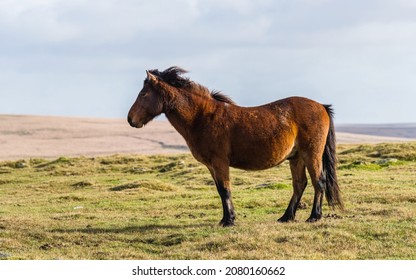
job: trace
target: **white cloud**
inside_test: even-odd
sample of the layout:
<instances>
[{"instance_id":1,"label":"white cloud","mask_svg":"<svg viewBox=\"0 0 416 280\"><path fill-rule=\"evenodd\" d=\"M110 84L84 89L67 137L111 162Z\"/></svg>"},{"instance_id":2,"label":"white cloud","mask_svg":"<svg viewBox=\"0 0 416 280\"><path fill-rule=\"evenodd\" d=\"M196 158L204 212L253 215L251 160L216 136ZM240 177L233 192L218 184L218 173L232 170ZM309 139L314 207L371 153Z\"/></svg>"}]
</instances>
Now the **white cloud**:
<instances>
[{"instance_id":1,"label":"white cloud","mask_svg":"<svg viewBox=\"0 0 416 280\"><path fill-rule=\"evenodd\" d=\"M344 35L347 41L350 41L350 43L356 42L371 45L409 45L407 44L416 45L416 20L414 21L404 21L382 22L370 22L349 30Z\"/></svg>"},{"instance_id":2,"label":"white cloud","mask_svg":"<svg viewBox=\"0 0 416 280\"><path fill-rule=\"evenodd\" d=\"M210 0L137 1L133 0L72 1L56 0L2 0L0 4L0 35L2 39L0 58L0 95L11 100L0 103L0 112L28 100L25 108L36 108L36 100L46 96L54 96L44 101L42 108L54 107L59 111L60 104L53 103L61 96L69 105L72 96L76 99L88 95L89 101L105 96L109 99L101 106L110 108L116 103L125 101L122 96L133 96L144 77L144 70L179 65L191 70L189 77L211 88L223 90L243 105L255 105L289 95L303 95L336 105L340 112L348 112L354 98L374 100L376 96L386 96L396 89L395 95L414 100L411 96L416 90L413 67L416 63L416 25L414 1L403 0L363 1L305 0L283 1L261 0ZM357 118L363 118L366 108L356 108ZM352 117L346 113L336 119L346 121ZM385 106L382 98L377 98L379 108ZM20 95L18 102L13 103L17 91Z\"/></svg>"},{"instance_id":3,"label":"white cloud","mask_svg":"<svg viewBox=\"0 0 416 280\"><path fill-rule=\"evenodd\" d=\"M416 46L416 21L399 21L385 22L380 21L376 22L367 22L360 25L346 27L346 28L330 30L326 30L320 33L312 35L315 42L322 45L326 45L330 47L337 47L341 48L346 47L366 47L370 46L379 47L386 47L399 45L406 46Z\"/></svg>"},{"instance_id":4,"label":"white cloud","mask_svg":"<svg viewBox=\"0 0 416 280\"><path fill-rule=\"evenodd\" d=\"M78 34L78 30L70 24L59 20L59 10L55 9L58 2L57 0L48 0L36 1L25 0L21 1L2 1L0 8L0 20L2 32L8 34L9 40L13 40L28 43L38 43L44 41L53 43L65 41L75 38ZM6 42L10 44L15 42Z\"/></svg>"},{"instance_id":5,"label":"white cloud","mask_svg":"<svg viewBox=\"0 0 416 280\"><path fill-rule=\"evenodd\" d=\"M4 28L13 30L13 38L18 39L26 43L60 43L79 41L92 44L115 43L119 40L129 40L139 36L141 32L146 33L176 31L191 25L196 15L194 5L189 1L134 1L130 0L126 1L108 0L98 1L75 1L44 0L40 1L7 1L1 2L0 11L0 22Z\"/></svg>"}]
</instances>

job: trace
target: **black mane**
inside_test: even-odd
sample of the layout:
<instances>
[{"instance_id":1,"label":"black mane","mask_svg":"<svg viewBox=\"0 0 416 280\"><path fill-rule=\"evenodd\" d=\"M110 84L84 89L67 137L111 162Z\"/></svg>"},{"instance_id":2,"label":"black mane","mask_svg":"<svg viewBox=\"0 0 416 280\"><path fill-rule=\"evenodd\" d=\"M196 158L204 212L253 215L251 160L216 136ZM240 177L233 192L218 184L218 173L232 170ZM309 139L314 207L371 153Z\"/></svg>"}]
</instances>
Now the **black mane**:
<instances>
[{"instance_id":1,"label":"black mane","mask_svg":"<svg viewBox=\"0 0 416 280\"><path fill-rule=\"evenodd\" d=\"M227 103L231 104L235 104L233 100L229 97L226 95L222 94L222 92L221 91L217 91L213 90L215 91L211 91L211 96L218 101Z\"/></svg>"},{"instance_id":2,"label":"black mane","mask_svg":"<svg viewBox=\"0 0 416 280\"><path fill-rule=\"evenodd\" d=\"M183 74L187 73L187 71L179 67L174 66L167 69L162 72L156 69L150 70L148 71L152 74L158 77L165 82L172 86L179 88L185 88L190 86L192 82L187 78L180 76Z\"/></svg>"},{"instance_id":3,"label":"black mane","mask_svg":"<svg viewBox=\"0 0 416 280\"><path fill-rule=\"evenodd\" d=\"M188 78L181 75L189 72L179 67L174 66L168 68L162 72L156 69L149 70L150 73L156 76L165 82L174 87L182 89L187 88L193 90L197 90L206 92L213 98L218 101L227 103L231 104L235 104L232 99L218 91L210 91L205 87L192 81Z\"/></svg>"}]
</instances>

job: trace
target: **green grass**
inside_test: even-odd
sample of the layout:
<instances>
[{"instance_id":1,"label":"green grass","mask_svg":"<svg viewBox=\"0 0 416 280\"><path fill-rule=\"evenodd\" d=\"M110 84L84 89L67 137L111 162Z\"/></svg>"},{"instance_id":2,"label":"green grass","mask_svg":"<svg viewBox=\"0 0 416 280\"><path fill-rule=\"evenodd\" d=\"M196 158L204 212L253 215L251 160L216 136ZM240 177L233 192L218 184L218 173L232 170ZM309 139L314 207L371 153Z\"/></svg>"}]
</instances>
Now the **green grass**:
<instances>
[{"instance_id":1,"label":"green grass","mask_svg":"<svg viewBox=\"0 0 416 280\"><path fill-rule=\"evenodd\" d=\"M416 143L401 144L357 145L339 145L339 179L346 206L346 211L334 211L325 206L323 220L313 224L303 222L309 217L314 189L308 185L295 223L280 224L275 221L283 214L291 195L291 177L287 161L278 167L259 172L249 172L231 169L233 196L237 214L236 227L224 228L217 225L222 215L220 199L207 169L188 154L173 156L119 156L88 158L59 158L55 160L36 159L0 162L0 259L416 259Z\"/></svg>"}]
</instances>

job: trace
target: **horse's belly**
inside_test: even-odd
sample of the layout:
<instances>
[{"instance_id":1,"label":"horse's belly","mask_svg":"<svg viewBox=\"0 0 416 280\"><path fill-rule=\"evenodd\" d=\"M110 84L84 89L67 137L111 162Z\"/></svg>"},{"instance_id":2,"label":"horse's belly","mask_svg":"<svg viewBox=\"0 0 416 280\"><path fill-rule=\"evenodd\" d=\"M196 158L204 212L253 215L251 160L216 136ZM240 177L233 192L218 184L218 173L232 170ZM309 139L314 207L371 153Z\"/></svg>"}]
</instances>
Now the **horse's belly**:
<instances>
[{"instance_id":1,"label":"horse's belly","mask_svg":"<svg viewBox=\"0 0 416 280\"><path fill-rule=\"evenodd\" d=\"M290 156L294 149L294 143L279 143L276 141L271 140L271 141L263 143L254 143L250 145L243 147L234 147L233 151L230 157L230 166L241 169L248 170L261 170L270 168L280 164L281 163Z\"/></svg>"},{"instance_id":2,"label":"horse's belly","mask_svg":"<svg viewBox=\"0 0 416 280\"><path fill-rule=\"evenodd\" d=\"M286 159L280 159L280 161L271 160L269 161L256 162L252 160L237 160L233 162L230 163L230 166L236 168L246 170L253 170L251 171L268 169L278 165Z\"/></svg>"}]
</instances>

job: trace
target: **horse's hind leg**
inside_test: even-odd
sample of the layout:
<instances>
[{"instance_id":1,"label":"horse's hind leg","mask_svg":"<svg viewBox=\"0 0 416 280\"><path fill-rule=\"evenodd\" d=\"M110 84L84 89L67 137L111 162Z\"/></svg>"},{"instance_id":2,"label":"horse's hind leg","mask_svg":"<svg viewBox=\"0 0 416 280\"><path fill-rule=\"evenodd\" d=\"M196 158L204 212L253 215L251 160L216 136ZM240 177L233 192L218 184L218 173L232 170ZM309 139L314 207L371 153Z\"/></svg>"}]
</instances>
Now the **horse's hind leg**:
<instances>
[{"instance_id":1,"label":"horse's hind leg","mask_svg":"<svg viewBox=\"0 0 416 280\"><path fill-rule=\"evenodd\" d=\"M293 221L295 218L296 211L298 207L300 201L305 188L307 184L307 180L305 166L303 160L297 157L290 160L290 166L292 175L293 189L293 194L289 204L284 214L278 221L283 222Z\"/></svg>"},{"instance_id":2,"label":"horse's hind leg","mask_svg":"<svg viewBox=\"0 0 416 280\"><path fill-rule=\"evenodd\" d=\"M325 186L325 178L322 173L322 162L319 158L311 161L307 166L308 171L310 175L314 189L315 195L314 193L314 198L313 205L310 217L307 220L307 222L315 222L322 218L322 203L324 194Z\"/></svg>"}]
</instances>

